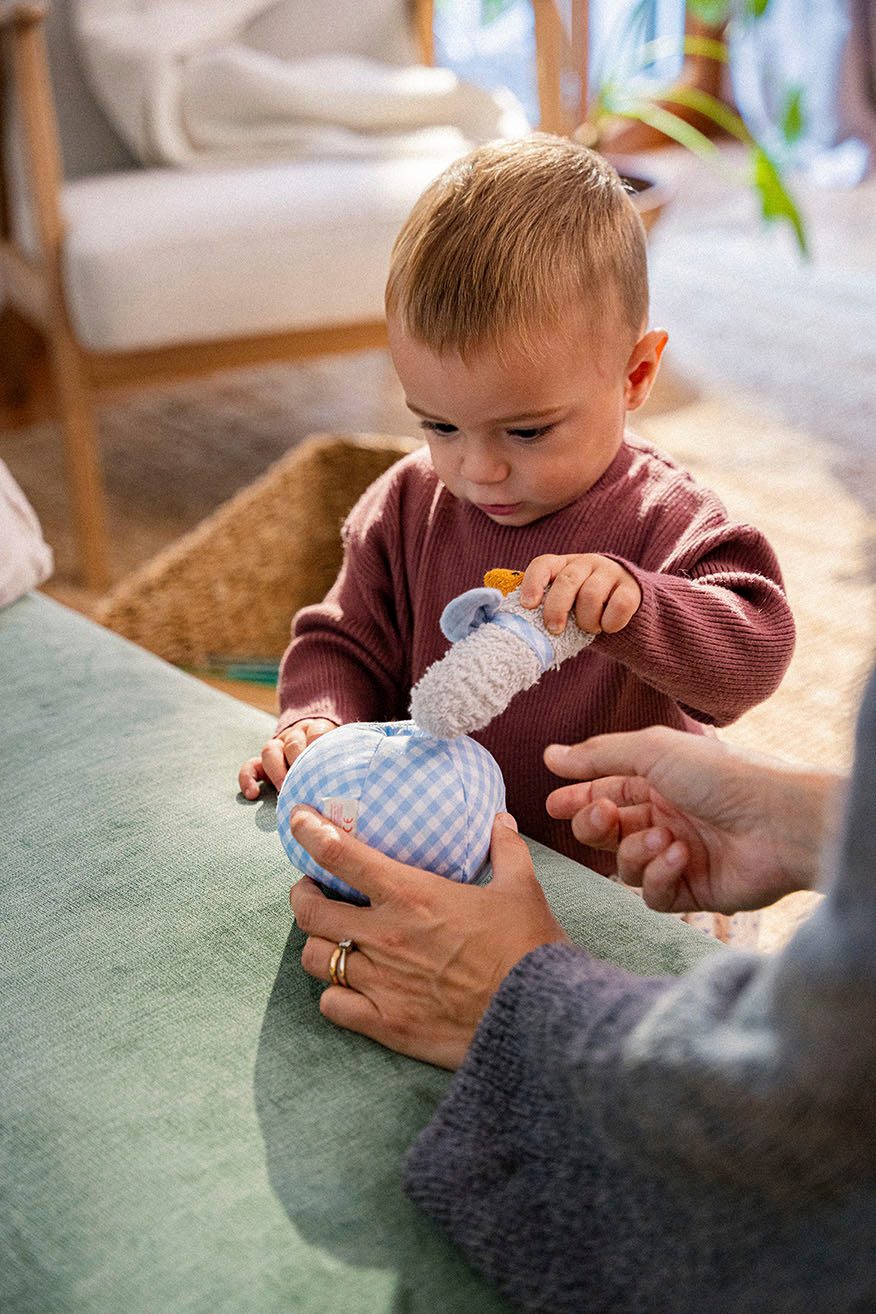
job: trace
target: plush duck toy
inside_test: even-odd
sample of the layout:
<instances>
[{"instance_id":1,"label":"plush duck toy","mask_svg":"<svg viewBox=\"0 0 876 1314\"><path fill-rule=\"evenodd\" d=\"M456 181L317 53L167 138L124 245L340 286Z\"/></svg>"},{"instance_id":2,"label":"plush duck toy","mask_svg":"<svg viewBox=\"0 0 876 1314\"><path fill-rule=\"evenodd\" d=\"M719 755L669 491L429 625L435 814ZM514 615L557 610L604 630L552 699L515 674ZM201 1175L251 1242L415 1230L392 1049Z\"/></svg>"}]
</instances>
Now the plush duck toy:
<instances>
[{"instance_id":1,"label":"plush duck toy","mask_svg":"<svg viewBox=\"0 0 876 1314\"><path fill-rule=\"evenodd\" d=\"M498 763L484 747L468 736L438 740L410 722L345 724L311 742L290 767L278 796L277 821L281 841L292 864L338 897L357 903L367 903L365 896L323 868L295 841L288 825L292 808L306 803L330 818L335 824L397 860L465 883L476 881L487 867L494 814L505 809L504 781Z\"/></svg>"},{"instance_id":2,"label":"plush duck toy","mask_svg":"<svg viewBox=\"0 0 876 1314\"><path fill-rule=\"evenodd\" d=\"M543 623L542 606L526 609L519 600L523 572L499 569L486 573L483 587L472 589L449 601L440 618L441 630L453 645L446 655L427 670L412 691L410 710L414 723L437 738L451 738L484 728L507 707L514 696L537 683L545 671L556 667L591 643L595 636L581 630L571 615L562 633L552 635Z\"/></svg>"},{"instance_id":3,"label":"plush duck toy","mask_svg":"<svg viewBox=\"0 0 876 1314\"><path fill-rule=\"evenodd\" d=\"M503 711L515 694L535 684L546 671L582 650L595 636L584 633L570 617L562 635L551 635L544 626L541 608L525 609L518 600L522 572L495 570L485 575L485 585L452 599L441 616L441 628L453 645L447 654L429 668L412 692L410 722L347 724L313 741L289 768L278 799L277 820L281 840L293 865L320 883L329 894L357 903L368 903L362 894L319 866L291 835L288 816L295 806L306 803L392 858L464 882L477 881L487 866L493 817L506 806L501 768L489 752L469 736Z\"/></svg>"}]
</instances>

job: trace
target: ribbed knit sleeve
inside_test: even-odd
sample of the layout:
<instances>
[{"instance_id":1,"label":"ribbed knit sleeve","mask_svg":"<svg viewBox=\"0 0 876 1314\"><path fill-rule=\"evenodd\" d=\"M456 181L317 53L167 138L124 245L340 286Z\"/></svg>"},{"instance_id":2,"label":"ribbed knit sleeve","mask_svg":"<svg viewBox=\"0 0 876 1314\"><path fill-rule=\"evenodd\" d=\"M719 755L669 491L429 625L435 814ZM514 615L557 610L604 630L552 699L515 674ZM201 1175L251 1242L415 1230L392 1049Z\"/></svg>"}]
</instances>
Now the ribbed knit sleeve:
<instances>
[{"instance_id":1,"label":"ribbed knit sleeve","mask_svg":"<svg viewBox=\"0 0 876 1314\"><path fill-rule=\"evenodd\" d=\"M363 720L392 720L406 717L409 687L412 621L407 579L410 539L426 521L432 485L419 478L417 466L404 459L374 482L353 508L343 528L344 558L340 574L322 603L302 609L295 617L292 640L282 659L279 679L280 729L308 716L328 717L340 724Z\"/></svg>"},{"instance_id":2,"label":"ribbed knit sleeve","mask_svg":"<svg viewBox=\"0 0 876 1314\"><path fill-rule=\"evenodd\" d=\"M771 959L738 953L711 957L679 982L640 980L566 945L549 945L525 958L502 983L442 1106L409 1153L407 1191L514 1301L529 1310L695 1314L848 1314L876 1309L876 1138L871 1099L876 1077L876 891L876 687L872 681L859 732L856 768L844 839L832 861L836 876L824 902L783 953Z\"/></svg>"},{"instance_id":3,"label":"ribbed knit sleeve","mask_svg":"<svg viewBox=\"0 0 876 1314\"><path fill-rule=\"evenodd\" d=\"M675 700L688 714L707 724L726 725L774 693L791 659L795 640L795 624L784 593L778 559L761 533L752 526L725 524L705 527L692 544L689 540L656 571L625 559L621 562L636 579L642 592L641 605L629 624L617 634L600 636L601 649L647 683Z\"/></svg>"}]
</instances>

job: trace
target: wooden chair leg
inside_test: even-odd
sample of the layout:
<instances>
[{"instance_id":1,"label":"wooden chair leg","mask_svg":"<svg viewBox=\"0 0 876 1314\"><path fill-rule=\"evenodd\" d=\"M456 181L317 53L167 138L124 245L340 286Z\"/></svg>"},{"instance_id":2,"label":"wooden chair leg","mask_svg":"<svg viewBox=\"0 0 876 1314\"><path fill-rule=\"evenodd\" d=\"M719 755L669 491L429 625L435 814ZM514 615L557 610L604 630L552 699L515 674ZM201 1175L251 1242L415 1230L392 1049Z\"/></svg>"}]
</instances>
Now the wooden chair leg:
<instances>
[{"instance_id":1,"label":"wooden chair leg","mask_svg":"<svg viewBox=\"0 0 876 1314\"><path fill-rule=\"evenodd\" d=\"M8 303L0 312L0 423L3 427L14 428L35 422L51 414L51 399L47 396L48 390L44 337L24 319Z\"/></svg>"},{"instance_id":2,"label":"wooden chair leg","mask_svg":"<svg viewBox=\"0 0 876 1314\"><path fill-rule=\"evenodd\" d=\"M79 347L66 330L53 333L50 350L59 422L62 430L80 568L86 587L97 592L104 592L110 581L104 490L96 424L87 377Z\"/></svg>"}]
</instances>

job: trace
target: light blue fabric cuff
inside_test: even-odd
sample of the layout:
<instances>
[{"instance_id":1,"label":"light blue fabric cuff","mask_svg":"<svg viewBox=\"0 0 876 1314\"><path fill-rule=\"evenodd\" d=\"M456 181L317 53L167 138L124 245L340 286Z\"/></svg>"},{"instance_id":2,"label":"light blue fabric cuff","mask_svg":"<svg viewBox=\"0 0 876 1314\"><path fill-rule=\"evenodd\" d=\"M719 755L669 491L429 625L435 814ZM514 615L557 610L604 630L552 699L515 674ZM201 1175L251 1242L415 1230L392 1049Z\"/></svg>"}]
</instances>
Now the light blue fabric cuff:
<instances>
[{"instance_id":1,"label":"light blue fabric cuff","mask_svg":"<svg viewBox=\"0 0 876 1314\"><path fill-rule=\"evenodd\" d=\"M536 627L522 617L514 613L499 612L491 618L493 623L514 633L535 653L545 671L555 663L556 658L553 648L545 634Z\"/></svg>"},{"instance_id":2,"label":"light blue fabric cuff","mask_svg":"<svg viewBox=\"0 0 876 1314\"><path fill-rule=\"evenodd\" d=\"M442 633L453 643L461 640L484 624L493 620L503 596L499 589L484 587L479 587L467 591L451 600L444 609L439 622Z\"/></svg>"}]
</instances>

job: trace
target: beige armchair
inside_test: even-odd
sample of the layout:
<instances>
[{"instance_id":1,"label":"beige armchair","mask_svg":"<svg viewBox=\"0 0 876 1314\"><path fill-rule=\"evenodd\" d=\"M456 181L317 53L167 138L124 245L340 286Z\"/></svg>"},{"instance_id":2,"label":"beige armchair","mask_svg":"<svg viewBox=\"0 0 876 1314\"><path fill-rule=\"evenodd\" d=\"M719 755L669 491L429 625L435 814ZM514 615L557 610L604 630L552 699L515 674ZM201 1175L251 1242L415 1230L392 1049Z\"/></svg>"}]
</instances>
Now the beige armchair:
<instances>
[{"instance_id":1,"label":"beige armchair","mask_svg":"<svg viewBox=\"0 0 876 1314\"><path fill-rule=\"evenodd\" d=\"M65 5L59 3L47 17L43 4L0 0L0 22L5 74L2 191L0 210L0 286L7 302L45 337L65 455L82 573L90 589L103 589L110 575L101 468L93 406L100 391L240 366L383 344L382 286L389 247L404 216L423 187L450 159L435 155L402 160L302 159L193 170L137 167L96 106L72 55ZM381 9L397 8L412 59L431 59L431 3L385 0ZM312 49L336 36L345 8L355 29L353 0L337 0L330 23L314 22L307 35ZM52 93L58 94L61 134ZM394 56L402 43L396 32Z\"/></svg>"},{"instance_id":2,"label":"beige armchair","mask_svg":"<svg viewBox=\"0 0 876 1314\"><path fill-rule=\"evenodd\" d=\"M391 241L417 195L449 159L429 156L403 160L299 159L200 169L138 166L103 117L78 68L68 26L67 0L59 0L50 12L30 0L0 0L0 33L5 73L3 134L0 140L0 286L7 302L45 338L64 450L81 570L87 587L101 591L111 578L101 466L93 407L100 392L241 366L383 345L382 286ZM560 68L569 48L554 0L534 0L543 127L561 130L570 126L560 107ZM381 0L384 24L393 28L396 60L400 31L409 43L410 60L432 61L432 0ZM347 26L365 32L360 0L333 0L330 23L314 22L307 31L310 53ZM386 21L392 5L398 9L397 24Z\"/></svg>"}]
</instances>

